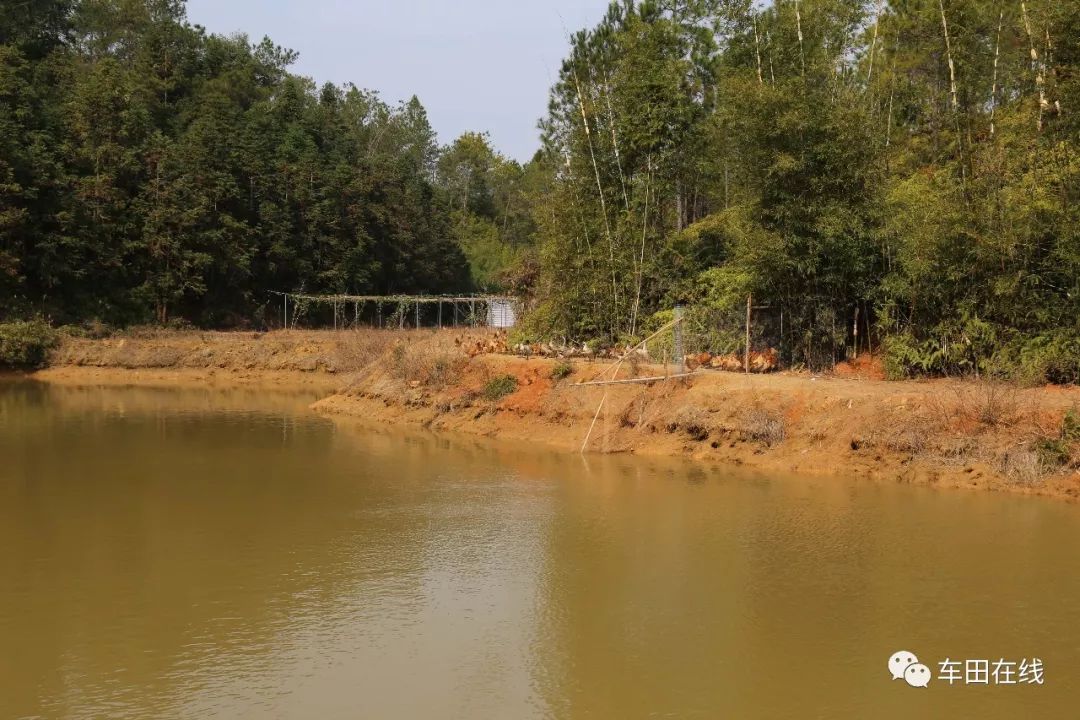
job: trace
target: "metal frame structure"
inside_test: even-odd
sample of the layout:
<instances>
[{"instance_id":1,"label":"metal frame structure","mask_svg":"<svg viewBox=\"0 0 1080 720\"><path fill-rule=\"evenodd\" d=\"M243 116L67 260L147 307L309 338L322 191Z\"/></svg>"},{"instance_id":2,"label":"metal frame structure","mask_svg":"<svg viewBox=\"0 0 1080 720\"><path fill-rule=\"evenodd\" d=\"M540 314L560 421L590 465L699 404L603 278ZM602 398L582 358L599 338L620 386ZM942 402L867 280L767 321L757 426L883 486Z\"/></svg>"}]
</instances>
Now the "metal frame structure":
<instances>
[{"instance_id":1,"label":"metal frame structure","mask_svg":"<svg viewBox=\"0 0 1080 720\"><path fill-rule=\"evenodd\" d=\"M361 327L364 307L372 303L375 307L374 326L380 328L393 327L405 329L409 314L412 321L409 325L416 328L421 327L421 307L435 306L436 310L433 327L479 327L488 325L489 310L494 302L510 303L516 308L520 305L520 300L511 296L495 295L461 296L457 295L416 296L412 295L313 295L298 293L273 292L284 297L283 316L285 329L295 329L311 306L328 305L333 308L333 326L335 330ZM394 308L390 313L383 313L386 306ZM444 322L444 308L450 311ZM348 310L351 305L351 319Z\"/></svg>"}]
</instances>

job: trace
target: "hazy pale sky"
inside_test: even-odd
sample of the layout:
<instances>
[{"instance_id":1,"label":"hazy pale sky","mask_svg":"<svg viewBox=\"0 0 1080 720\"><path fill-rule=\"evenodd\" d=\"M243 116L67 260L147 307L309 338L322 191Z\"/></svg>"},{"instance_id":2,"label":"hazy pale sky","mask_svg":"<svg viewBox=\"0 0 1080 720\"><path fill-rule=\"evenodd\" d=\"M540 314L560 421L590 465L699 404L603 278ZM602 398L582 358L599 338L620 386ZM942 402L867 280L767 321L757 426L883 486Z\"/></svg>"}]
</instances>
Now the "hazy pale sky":
<instances>
[{"instance_id":1,"label":"hazy pale sky","mask_svg":"<svg viewBox=\"0 0 1080 720\"><path fill-rule=\"evenodd\" d=\"M539 146L536 124L546 111L547 91L567 51L567 33L597 24L609 3L603 0L187 0L188 20L220 35L243 31L255 42L267 35L277 44L300 52L293 71L313 78L317 82L351 83L377 91L391 105L416 93L424 105L443 145L467 130L489 132L495 147L505 154L525 162Z\"/></svg>"}]
</instances>

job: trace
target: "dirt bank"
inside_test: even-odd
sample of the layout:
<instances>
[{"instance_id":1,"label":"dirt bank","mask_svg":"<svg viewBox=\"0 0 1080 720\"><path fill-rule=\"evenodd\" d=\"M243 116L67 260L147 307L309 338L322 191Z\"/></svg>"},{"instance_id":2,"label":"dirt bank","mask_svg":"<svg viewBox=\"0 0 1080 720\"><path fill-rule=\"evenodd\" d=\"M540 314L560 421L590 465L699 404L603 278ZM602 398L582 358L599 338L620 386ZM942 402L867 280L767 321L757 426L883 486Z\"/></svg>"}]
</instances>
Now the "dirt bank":
<instances>
[{"instance_id":1,"label":"dirt bank","mask_svg":"<svg viewBox=\"0 0 1080 720\"><path fill-rule=\"evenodd\" d=\"M102 339L67 339L54 354L51 368L36 374L40 379L71 384L89 383L229 385L240 384L317 389L329 395L312 406L321 413L547 444L564 452L577 452L590 431L587 451L682 456L775 471L848 475L890 481L1080 498L1079 447L1062 422L1067 412L1080 408L1080 388L1020 388L951 380L892 383L863 376L787 374L751 375L711 372L649 385L577 386L582 382L610 376L610 364L483 355L471 358L467 351L484 332L404 331L233 333L159 333ZM635 367L637 375L664 374L663 368ZM618 377L630 376L625 366Z\"/></svg>"}]
</instances>

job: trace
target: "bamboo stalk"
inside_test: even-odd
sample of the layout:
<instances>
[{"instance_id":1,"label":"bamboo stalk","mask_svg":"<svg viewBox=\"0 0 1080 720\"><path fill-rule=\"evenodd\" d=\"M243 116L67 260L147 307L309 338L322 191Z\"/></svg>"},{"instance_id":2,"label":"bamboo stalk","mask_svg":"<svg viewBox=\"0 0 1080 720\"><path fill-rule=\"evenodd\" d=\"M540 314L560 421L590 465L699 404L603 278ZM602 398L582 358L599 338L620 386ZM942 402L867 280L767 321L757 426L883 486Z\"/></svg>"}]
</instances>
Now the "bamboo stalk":
<instances>
[{"instance_id":1,"label":"bamboo stalk","mask_svg":"<svg viewBox=\"0 0 1080 720\"><path fill-rule=\"evenodd\" d=\"M612 107L611 102L609 81L605 79L604 93L607 106L613 146L622 192L624 199L624 207L628 213L630 209L626 184L622 167L620 154L616 131L615 116Z\"/></svg>"},{"instance_id":2,"label":"bamboo stalk","mask_svg":"<svg viewBox=\"0 0 1080 720\"><path fill-rule=\"evenodd\" d=\"M951 42L945 12L943 5L943 0L939 0L939 7L942 23L950 77L950 87L953 111L958 109L957 83L956 81L954 61L951 50Z\"/></svg>"},{"instance_id":3,"label":"bamboo stalk","mask_svg":"<svg viewBox=\"0 0 1080 720\"><path fill-rule=\"evenodd\" d=\"M878 37L880 20L881 13L883 8L884 0L878 0L875 18L873 34L870 50L869 64L867 78L867 90L871 80L873 67L876 51L876 46Z\"/></svg>"},{"instance_id":4,"label":"bamboo stalk","mask_svg":"<svg viewBox=\"0 0 1080 720\"><path fill-rule=\"evenodd\" d=\"M597 420L607 398L607 392L605 389L605 392L600 403L597 408L586 436L580 449L580 453L584 454Z\"/></svg>"},{"instance_id":5,"label":"bamboo stalk","mask_svg":"<svg viewBox=\"0 0 1080 720\"><path fill-rule=\"evenodd\" d=\"M799 6L799 0L794 0L794 4L798 39L799 45L801 68L801 74L805 77L805 59L803 43L803 34L801 24L801 14Z\"/></svg>"},{"instance_id":6,"label":"bamboo stalk","mask_svg":"<svg viewBox=\"0 0 1080 720\"><path fill-rule=\"evenodd\" d=\"M609 247L609 256L613 294L613 300L616 311L619 304L614 255L614 245L609 220L606 209L606 202L594 149L582 92L576 69L572 71L574 80L591 160L593 166Z\"/></svg>"},{"instance_id":7,"label":"bamboo stalk","mask_svg":"<svg viewBox=\"0 0 1080 720\"><path fill-rule=\"evenodd\" d=\"M757 65L757 77L760 85L763 85L763 80L762 63L760 45L760 39L758 31L757 17L755 13L753 19L753 23L755 46L755 50Z\"/></svg>"},{"instance_id":8,"label":"bamboo stalk","mask_svg":"<svg viewBox=\"0 0 1080 720\"><path fill-rule=\"evenodd\" d=\"M1004 9L999 10L999 22L997 30L994 55L992 79L991 107L990 116L990 136L993 137L995 133L995 118L997 102L997 86L1000 52L1000 46L1002 27L1003 23Z\"/></svg>"},{"instance_id":9,"label":"bamboo stalk","mask_svg":"<svg viewBox=\"0 0 1080 720\"><path fill-rule=\"evenodd\" d=\"M645 202L643 216L643 228L640 254L637 271L637 283L635 301L632 314L631 327L631 337L636 333L636 324L640 307L641 290L642 286L643 266L647 232L648 212L648 204L650 191L651 177L651 155L646 163L648 168L645 195Z\"/></svg>"},{"instance_id":10,"label":"bamboo stalk","mask_svg":"<svg viewBox=\"0 0 1080 720\"><path fill-rule=\"evenodd\" d=\"M775 84L776 80L775 75L773 59L771 37L771 32L766 28L766 43L768 60L769 64L770 78L771 83Z\"/></svg>"},{"instance_id":11,"label":"bamboo stalk","mask_svg":"<svg viewBox=\"0 0 1080 720\"><path fill-rule=\"evenodd\" d=\"M679 374L614 380L599 381L579 382L570 387L603 386L642 383L648 384L673 379L689 377L696 374L696 372L688 372Z\"/></svg>"},{"instance_id":12,"label":"bamboo stalk","mask_svg":"<svg viewBox=\"0 0 1080 720\"><path fill-rule=\"evenodd\" d=\"M1035 75L1035 80L1039 95L1039 109L1037 123L1037 130L1042 131L1043 112L1047 104L1045 96L1044 79L1038 53L1034 41L1025 0L1021 0L1022 19L1025 30L1029 40L1031 61L1032 69Z\"/></svg>"},{"instance_id":13,"label":"bamboo stalk","mask_svg":"<svg viewBox=\"0 0 1080 720\"><path fill-rule=\"evenodd\" d=\"M626 359L639 348L644 346L651 340L672 327L681 321L681 319L677 319L667 323L655 332L625 352L614 365L610 379L614 380L617 375L619 370ZM589 430L581 447L580 453L584 453L586 449L597 419L601 410L605 403L607 398L607 389L605 388L604 394L598 406Z\"/></svg>"}]
</instances>

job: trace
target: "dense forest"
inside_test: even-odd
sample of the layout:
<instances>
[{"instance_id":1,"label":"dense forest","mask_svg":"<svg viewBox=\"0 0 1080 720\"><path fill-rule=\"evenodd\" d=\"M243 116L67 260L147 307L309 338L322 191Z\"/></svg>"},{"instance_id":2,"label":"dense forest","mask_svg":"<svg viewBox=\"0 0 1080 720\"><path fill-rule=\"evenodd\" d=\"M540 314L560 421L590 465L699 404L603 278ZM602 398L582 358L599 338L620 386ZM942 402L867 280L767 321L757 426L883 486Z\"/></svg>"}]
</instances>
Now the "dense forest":
<instances>
[{"instance_id":1,"label":"dense forest","mask_svg":"<svg viewBox=\"0 0 1080 720\"><path fill-rule=\"evenodd\" d=\"M188 23L180 0L33 0L0 5L0 297L0 315L42 315L60 323L92 319L113 324L183 320L206 326L236 326L259 322L273 291L402 293L459 290L471 284L467 261L451 225L463 211L434 181L441 168L450 169L457 147L442 157L423 107L415 97L395 108L358 87L321 86L286 70L297 56L265 39L254 45L245 36L214 36ZM473 147L469 159L514 167L491 151L484 136L469 136L460 144ZM445 190L457 192L457 178Z\"/></svg>"},{"instance_id":2,"label":"dense forest","mask_svg":"<svg viewBox=\"0 0 1080 720\"><path fill-rule=\"evenodd\" d=\"M753 302L755 347L774 346L788 365L826 366L864 348L883 352L890 375L978 373L1063 382L1080 380L1080 7L1076 0L679 0L613 3L597 27L574 34L540 125L540 149L525 166L499 155L486 135L469 133L441 148L417 98L393 107L368 90L317 84L287 71L296 55L270 42L212 35L187 22L181 0L33 0L0 6L0 289L3 317L43 316L56 323L96 320L116 324L179 319L212 328L265 323L272 291L387 293L504 289L528 298L524 336L618 342L656 329L682 302L693 344L719 353L741 347L748 297Z\"/></svg>"}]
</instances>

